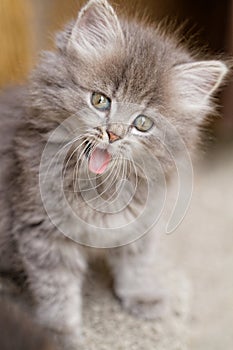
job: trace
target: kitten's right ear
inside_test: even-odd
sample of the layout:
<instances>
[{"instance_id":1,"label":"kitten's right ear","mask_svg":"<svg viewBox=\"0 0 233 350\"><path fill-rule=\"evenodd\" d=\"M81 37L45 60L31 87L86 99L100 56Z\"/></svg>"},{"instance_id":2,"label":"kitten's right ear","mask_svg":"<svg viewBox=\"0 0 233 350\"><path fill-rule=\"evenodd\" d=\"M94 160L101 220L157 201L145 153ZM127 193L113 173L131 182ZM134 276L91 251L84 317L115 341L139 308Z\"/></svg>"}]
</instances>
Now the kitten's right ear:
<instances>
[{"instance_id":1,"label":"kitten's right ear","mask_svg":"<svg viewBox=\"0 0 233 350\"><path fill-rule=\"evenodd\" d=\"M209 111L211 99L213 95L218 88L222 83L228 71L228 69L225 63L221 61L215 60L207 60L181 64L177 66L173 69L173 75L175 79L175 84L174 82L176 99L179 103L186 112L190 112L195 111L200 113Z\"/></svg>"},{"instance_id":2,"label":"kitten's right ear","mask_svg":"<svg viewBox=\"0 0 233 350\"><path fill-rule=\"evenodd\" d=\"M117 42L121 44L123 43L123 33L117 16L115 12L108 2L107 0L90 0L84 8L80 12L77 20L73 28L68 44L68 49L74 50L86 59L93 57L97 57L102 55L105 50L110 51L111 49Z\"/></svg>"}]
</instances>

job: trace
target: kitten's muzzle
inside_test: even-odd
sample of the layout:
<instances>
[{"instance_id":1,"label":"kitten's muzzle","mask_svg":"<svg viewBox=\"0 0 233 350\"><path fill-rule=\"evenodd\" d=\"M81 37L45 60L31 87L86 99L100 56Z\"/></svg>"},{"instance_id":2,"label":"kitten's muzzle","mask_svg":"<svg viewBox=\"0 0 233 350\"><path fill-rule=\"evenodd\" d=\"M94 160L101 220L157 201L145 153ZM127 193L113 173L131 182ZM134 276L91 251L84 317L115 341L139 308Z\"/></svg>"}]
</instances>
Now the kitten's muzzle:
<instances>
[{"instance_id":1,"label":"kitten's muzzle","mask_svg":"<svg viewBox=\"0 0 233 350\"><path fill-rule=\"evenodd\" d=\"M109 140L110 143L114 143L114 142L119 140L122 138L118 135L117 135L111 131L106 130L107 134L108 134Z\"/></svg>"}]
</instances>

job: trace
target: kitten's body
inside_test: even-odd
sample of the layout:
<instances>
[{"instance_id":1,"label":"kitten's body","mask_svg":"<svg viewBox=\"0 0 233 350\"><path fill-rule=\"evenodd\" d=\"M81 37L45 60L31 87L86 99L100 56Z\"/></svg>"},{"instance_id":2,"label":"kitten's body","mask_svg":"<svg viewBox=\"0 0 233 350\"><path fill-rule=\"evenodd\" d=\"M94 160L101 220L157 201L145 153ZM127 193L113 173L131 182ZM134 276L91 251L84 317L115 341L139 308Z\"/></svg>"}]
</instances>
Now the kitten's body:
<instances>
[{"instance_id":1,"label":"kitten's body","mask_svg":"<svg viewBox=\"0 0 233 350\"><path fill-rule=\"evenodd\" d=\"M225 65L218 61L197 62L175 39L171 39L157 30L133 22L119 21L107 2L95 0L90 2L81 13L77 22L58 38L58 52L46 53L40 66L36 71L28 87L7 103L7 108L1 107L1 122L12 120L7 129L1 128L3 134L1 152L1 189L0 206L1 210L0 231L0 270L4 276L12 277L19 284L23 283L32 296L37 320L57 334L62 349L75 349L80 340L81 330L81 297L82 281L87 265L89 255L96 254L97 250L79 245L61 233L54 224L63 225L72 231L72 239L100 247L118 246L122 243L118 238L122 229L117 230L113 239L107 235L92 242L92 237L98 234L98 230L89 224L110 228L120 224L124 226L137 215L146 199L144 176L138 175L140 181L136 191L136 199L124 211L114 215L104 214L90 208L82 196L85 188L75 197L72 191L67 192L68 201L82 220L76 222L70 215L61 193L59 173L47 181L46 194L51 201L52 219L48 216L42 202L39 184L39 170L42 153L51 134L59 124L71 116L75 116L73 127L78 137L84 133L89 143L93 138L94 129L101 128L97 136L101 147L107 147L112 156L119 151L117 144L105 140L107 127L123 139L117 142L126 148L124 155L136 162L144 161L151 181L155 184L158 167L152 162L151 153L158 159L167 177L171 172L171 161L166 150L158 140L162 137L154 114L174 123L179 134L191 152L198 141L198 128L211 108L210 96L219 85L226 71ZM153 271L158 227L142 238L126 246L105 251L114 275L116 293L121 299L125 307L134 313L149 318L160 316L160 303L163 298L153 278ZM150 114L154 122L154 129L147 134L134 134L132 125L128 130L130 116L126 112L135 104L138 114ZM90 93L98 91L112 99L112 110L107 114L97 113L89 103ZM143 233L148 230L147 223L151 215L150 210L148 215L124 232L127 243L139 237L137 231ZM67 190L72 188L74 157L70 157L70 163L65 178ZM176 141L171 135L165 138L168 150L176 151ZM53 141L47 150L48 161L54 154ZM87 176L86 168L79 166L77 175ZM122 177L121 173L115 173L113 185ZM83 164L88 167L88 157L83 156ZM111 167L102 175L102 179L111 171ZM134 181L135 173L131 173L129 180ZM8 135L10 129L12 135L5 141L4 137ZM108 186L108 182L101 189L102 194ZM84 186L92 187L89 179ZM154 202L146 205L153 208ZM120 158L118 167L123 166ZM112 196L108 190L107 199Z\"/></svg>"}]
</instances>

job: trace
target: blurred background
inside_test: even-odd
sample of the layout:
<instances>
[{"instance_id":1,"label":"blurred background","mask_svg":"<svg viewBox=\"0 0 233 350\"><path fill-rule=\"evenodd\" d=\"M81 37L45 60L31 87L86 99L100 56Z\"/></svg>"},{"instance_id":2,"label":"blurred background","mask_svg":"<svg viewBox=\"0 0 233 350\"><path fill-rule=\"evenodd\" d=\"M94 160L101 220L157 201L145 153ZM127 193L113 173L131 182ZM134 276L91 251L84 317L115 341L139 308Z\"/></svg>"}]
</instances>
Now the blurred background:
<instances>
[{"instance_id":1,"label":"blurred background","mask_svg":"<svg viewBox=\"0 0 233 350\"><path fill-rule=\"evenodd\" d=\"M84 1L79 0L0 0L0 40L1 44L0 57L0 89L8 84L23 82L36 62L39 50L50 48L52 44L53 33L64 25L70 18L75 18L78 10ZM231 0L155 0L130 0L126 2L123 0L115 0L116 6L120 12L122 7L127 8L128 14L136 12L141 13L147 12L151 20L160 20L166 18L177 21L177 25L185 21L184 32L184 36L195 35L195 42L199 42L201 46L207 46L209 54L219 54L228 59L233 53L233 1ZM216 120L213 126L214 132L218 139L233 139L233 83L230 83L221 96L222 104L221 113L224 117L219 120Z\"/></svg>"},{"instance_id":2,"label":"blurred background","mask_svg":"<svg viewBox=\"0 0 233 350\"><path fill-rule=\"evenodd\" d=\"M233 146L233 82L231 76L228 85L219 96L221 118L214 118L212 130L207 137L214 140L202 160L197 166L195 173L194 193L191 207L183 223L173 235L164 237L164 249L168 251L169 258L174 261L176 267L185 271L193 286L190 321L191 323L188 350L233 350L233 334L232 330L233 318ZM51 48L54 31L62 28L65 22L77 16L77 12L81 5L81 0L0 0L0 89L7 85L24 82L37 60L39 50ZM148 13L152 21L166 18L177 21L177 25L185 21L184 36L195 35L195 41L206 47L209 53L226 58L233 57L233 0L141 0L133 1L113 0L120 12L126 6L129 13ZM134 349L153 350L156 343L150 346L137 345L146 338L158 342L157 335L148 330L149 326L138 324L136 332L136 344L130 335L135 326L135 319L130 327L122 327L120 338L117 330L120 324L127 324L125 315L118 307L112 296L106 297L101 286L98 298L91 296L85 308L90 315L87 322L87 334L93 338L88 349L96 349L96 345L91 347L97 340L99 350L105 349L107 334L109 338L109 349ZM128 347L118 347L119 343L127 340ZM158 345L157 349L173 349L173 345L164 347ZM180 341L184 338L182 329ZM101 321L93 323L95 319ZM100 327L103 327L101 336ZM177 337L177 326L175 332ZM111 319L112 323L107 322Z\"/></svg>"}]
</instances>

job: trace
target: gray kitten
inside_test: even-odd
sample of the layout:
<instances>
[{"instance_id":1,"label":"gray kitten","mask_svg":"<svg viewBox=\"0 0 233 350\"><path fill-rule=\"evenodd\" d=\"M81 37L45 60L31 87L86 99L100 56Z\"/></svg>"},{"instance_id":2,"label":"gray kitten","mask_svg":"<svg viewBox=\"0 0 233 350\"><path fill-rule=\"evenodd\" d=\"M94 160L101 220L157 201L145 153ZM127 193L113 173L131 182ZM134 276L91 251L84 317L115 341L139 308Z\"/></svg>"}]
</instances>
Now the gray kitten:
<instances>
[{"instance_id":1,"label":"gray kitten","mask_svg":"<svg viewBox=\"0 0 233 350\"><path fill-rule=\"evenodd\" d=\"M201 60L181 45L177 39L152 26L119 18L106 0L90 0L78 15L78 19L57 36L56 52L45 52L27 87L9 92L1 97L1 151L0 206L1 210L0 231L0 276L10 278L30 296L37 321L55 334L61 349L77 349L81 336L81 296L82 284L89 257L98 253L93 247L110 248L104 250L113 274L115 293L130 312L145 318L155 318L160 316L164 297L153 276L159 227L153 224L158 217L163 196L164 179L168 179L175 168L170 154L182 153L177 134L190 152L194 150L199 138L199 131L208 114L214 110L213 95L227 73L227 66L219 60ZM170 130L171 125L175 126L176 133ZM65 156L60 156L63 150L67 150Z\"/></svg>"}]
</instances>

